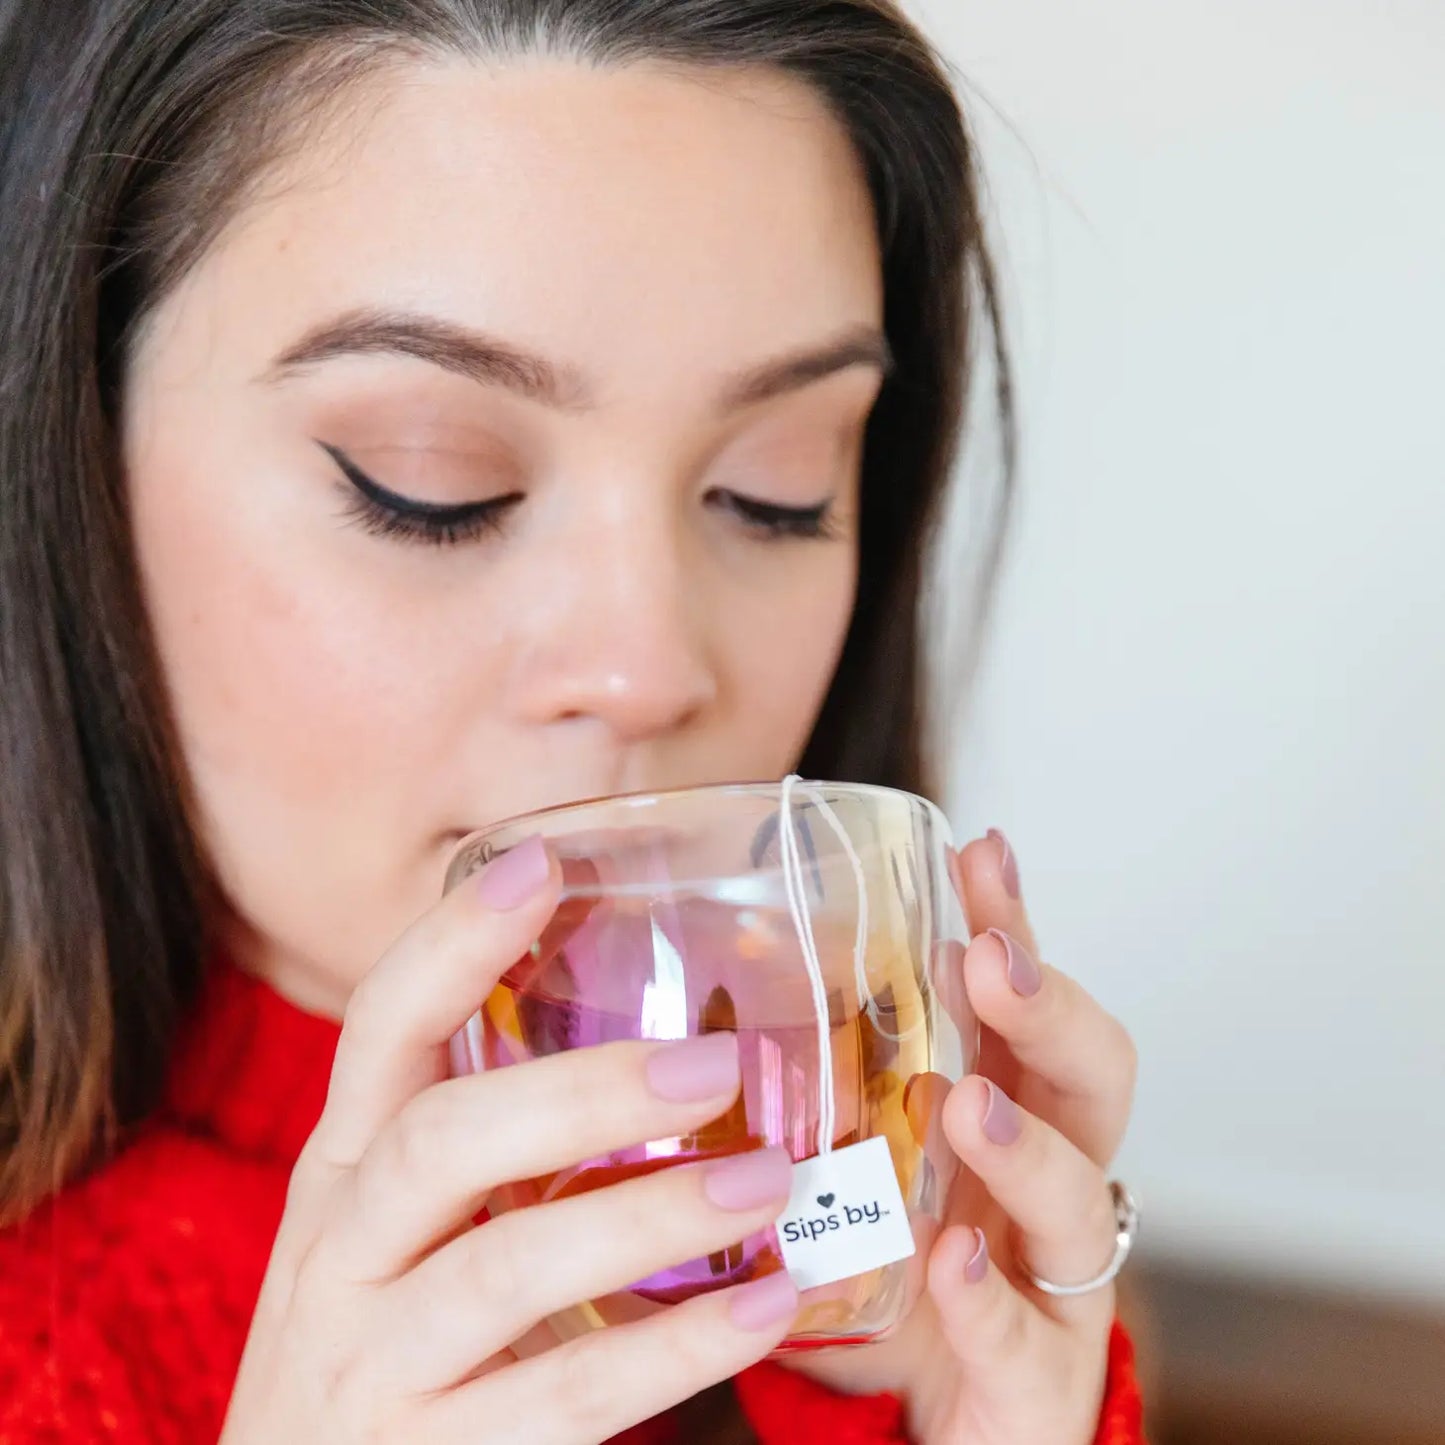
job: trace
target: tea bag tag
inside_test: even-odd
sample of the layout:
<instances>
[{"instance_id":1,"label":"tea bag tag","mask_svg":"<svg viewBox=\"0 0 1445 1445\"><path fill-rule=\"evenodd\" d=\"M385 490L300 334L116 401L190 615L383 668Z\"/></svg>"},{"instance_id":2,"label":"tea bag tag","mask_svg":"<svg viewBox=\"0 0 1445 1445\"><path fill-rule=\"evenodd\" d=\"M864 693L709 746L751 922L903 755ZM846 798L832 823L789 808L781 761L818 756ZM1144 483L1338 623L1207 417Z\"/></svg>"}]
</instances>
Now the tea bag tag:
<instances>
[{"instance_id":1,"label":"tea bag tag","mask_svg":"<svg viewBox=\"0 0 1445 1445\"><path fill-rule=\"evenodd\" d=\"M915 1243L885 1137L875 1136L857 1144L816 1155L795 1165L790 1199L776 1226L783 1262L800 1291L852 1277L914 1255Z\"/></svg>"}]
</instances>

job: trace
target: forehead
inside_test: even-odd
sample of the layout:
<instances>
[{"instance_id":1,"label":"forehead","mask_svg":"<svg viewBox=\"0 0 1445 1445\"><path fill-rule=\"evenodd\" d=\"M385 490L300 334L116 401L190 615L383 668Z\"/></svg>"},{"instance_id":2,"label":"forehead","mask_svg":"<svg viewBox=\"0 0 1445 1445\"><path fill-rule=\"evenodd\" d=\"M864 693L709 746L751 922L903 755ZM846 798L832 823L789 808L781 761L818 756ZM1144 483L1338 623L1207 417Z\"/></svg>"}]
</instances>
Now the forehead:
<instances>
[{"instance_id":1,"label":"forehead","mask_svg":"<svg viewBox=\"0 0 1445 1445\"><path fill-rule=\"evenodd\" d=\"M677 365L680 351L708 355L722 368L782 351L850 325L882 322L881 278L872 211L861 165L841 124L808 86L779 73L737 68L590 67L555 60L491 66L459 60L394 65L356 82L328 124L314 126L198 265L177 296L205 292L212 326L219 320L252 362L262 360L319 317L377 304L440 314L611 375Z\"/></svg>"}]
</instances>

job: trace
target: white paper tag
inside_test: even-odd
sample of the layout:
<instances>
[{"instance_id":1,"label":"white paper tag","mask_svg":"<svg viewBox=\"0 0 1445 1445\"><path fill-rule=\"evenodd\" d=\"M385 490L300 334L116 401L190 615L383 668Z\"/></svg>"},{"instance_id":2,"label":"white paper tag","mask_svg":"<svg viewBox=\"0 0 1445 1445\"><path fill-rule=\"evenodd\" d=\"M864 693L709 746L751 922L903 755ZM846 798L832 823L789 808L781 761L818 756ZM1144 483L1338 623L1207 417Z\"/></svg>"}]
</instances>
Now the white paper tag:
<instances>
[{"instance_id":1,"label":"white paper tag","mask_svg":"<svg viewBox=\"0 0 1445 1445\"><path fill-rule=\"evenodd\" d=\"M915 1251L915 1243L885 1137L876 1136L857 1144L795 1164L791 1197L776 1226L783 1260L800 1291L848 1278L911 1256Z\"/></svg>"}]
</instances>

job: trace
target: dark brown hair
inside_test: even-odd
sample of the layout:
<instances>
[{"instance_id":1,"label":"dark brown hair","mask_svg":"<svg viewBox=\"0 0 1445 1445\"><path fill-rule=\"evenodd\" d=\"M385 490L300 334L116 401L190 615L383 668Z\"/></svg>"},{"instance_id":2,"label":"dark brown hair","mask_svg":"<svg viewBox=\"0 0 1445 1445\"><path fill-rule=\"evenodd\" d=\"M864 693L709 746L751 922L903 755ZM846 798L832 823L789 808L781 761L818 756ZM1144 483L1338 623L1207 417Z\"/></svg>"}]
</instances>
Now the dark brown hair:
<instances>
[{"instance_id":1,"label":"dark brown hair","mask_svg":"<svg viewBox=\"0 0 1445 1445\"><path fill-rule=\"evenodd\" d=\"M411 54L565 54L599 66L651 59L708 66L775 65L815 87L846 126L866 167L882 240L887 331L897 364L871 419L864 464L858 601L840 665L801 767L807 774L926 790L919 611L926 545L940 511L977 339L984 338L1008 437L1011 427L994 276L984 238L974 161L956 98L934 53L889 0L9 0L0 53L0 1220L19 1217L154 1105L176 1022L196 987L218 898L192 825L186 780L139 584L118 456L118 401L129 342L150 309L204 249L300 123L368 66ZM1008 488L992 504L983 588L994 567Z\"/></svg>"}]
</instances>

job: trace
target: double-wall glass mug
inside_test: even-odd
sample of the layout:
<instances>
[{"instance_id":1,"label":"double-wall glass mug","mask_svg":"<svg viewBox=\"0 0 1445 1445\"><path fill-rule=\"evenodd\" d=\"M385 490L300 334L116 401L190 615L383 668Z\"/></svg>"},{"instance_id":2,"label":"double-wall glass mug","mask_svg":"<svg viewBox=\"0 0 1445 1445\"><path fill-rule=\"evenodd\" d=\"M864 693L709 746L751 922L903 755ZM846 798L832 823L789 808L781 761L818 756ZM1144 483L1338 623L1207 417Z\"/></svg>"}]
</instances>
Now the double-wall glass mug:
<instances>
[{"instance_id":1,"label":"double-wall glass mug","mask_svg":"<svg viewBox=\"0 0 1445 1445\"><path fill-rule=\"evenodd\" d=\"M979 1032L963 988L964 918L947 863L952 834L942 812L921 797L885 788L789 778L780 784L725 785L604 799L536 812L474 834L461 842L446 876L449 888L525 838L540 834L560 863L564 886L556 915L451 1043L454 1073L491 1071L559 1052L620 1040L674 1040L726 1029L738 1037L743 1087L730 1110L691 1135L647 1141L548 1176L505 1185L487 1201L492 1215L582 1193L670 1166L781 1144L795 1161L793 1194L775 1226L704 1258L679 1262L616 1293L566 1309L547 1322L558 1340L636 1319L696 1295L788 1269L801 1291L801 1309L784 1351L871 1342L904 1320L921 1293L929 1247L941 1227L959 1166L942 1133L941 1111L949 1086L975 1066Z\"/></svg>"}]
</instances>

